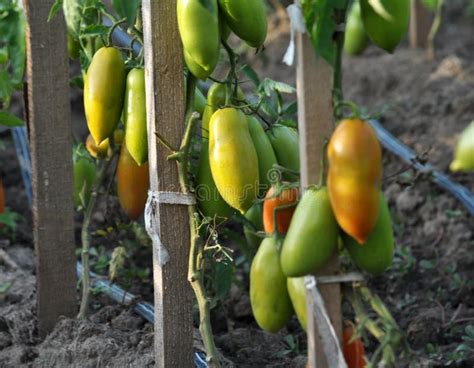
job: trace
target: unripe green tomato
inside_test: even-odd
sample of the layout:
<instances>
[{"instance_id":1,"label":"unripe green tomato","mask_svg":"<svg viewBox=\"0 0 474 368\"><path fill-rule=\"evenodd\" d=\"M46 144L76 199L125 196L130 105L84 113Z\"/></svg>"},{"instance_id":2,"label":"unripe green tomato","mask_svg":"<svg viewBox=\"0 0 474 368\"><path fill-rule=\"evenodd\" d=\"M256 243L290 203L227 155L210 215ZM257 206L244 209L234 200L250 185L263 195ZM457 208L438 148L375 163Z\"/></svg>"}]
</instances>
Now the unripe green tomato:
<instances>
[{"instance_id":1,"label":"unripe green tomato","mask_svg":"<svg viewBox=\"0 0 474 368\"><path fill-rule=\"evenodd\" d=\"M272 184L272 180L274 181L278 175L274 170L273 165L277 164L277 159L269 139L264 130L259 120L253 116L248 116L249 131L257 153L259 168L259 176L260 180L259 184L259 193L262 197L270 188Z\"/></svg>"},{"instance_id":2,"label":"unripe green tomato","mask_svg":"<svg viewBox=\"0 0 474 368\"><path fill-rule=\"evenodd\" d=\"M293 129L286 126L276 124L267 133L277 158L278 164L282 166L295 171L299 171L300 167L299 148L299 142L298 133ZM290 181L294 181L299 178L295 175L284 172L283 178Z\"/></svg>"},{"instance_id":3,"label":"unripe green tomato","mask_svg":"<svg viewBox=\"0 0 474 368\"><path fill-rule=\"evenodd\" d=\"M196 178L196 185L195 192L199 207L205 216L212 218L218 217L218 221L229 218L232 214L232 209L223 199L218 190L212 177L209 159L209 145L207 140L203 140Z\"/></svg>"},{"instance_id":4,"label":"unripe green tomato","mask_svg":"<svg viewBox=\"0 0 474 368\"><path fill-rule=\"evenodd\" d=\"M286 278L281 269L278 251L276 242L273 237L267 237L262 242L252 262L250 273L250 299L253 314L259 326L266 331L273 333L278 332L289 320L293 314L293 310L287 287L287 283Z\"/></svg>"},{"instance_id":5,"label":"unripe green tomato","mask_svg":"<svg viewBox=\"0 0 474 368\"><path fill-rule=\"evenodd\" d=\"M212 175L219 192L226 202L232 207L240 211L242 214L250 208L257 196L259 179L258 164L257 154L249 132L248 124L246 115L241 111L235 108L218 109L212 116L210 123L209 150L210 164Z\"/></svg>"},{"instance_id":6,"label":"unripe green tomato","mask_svg":"<svg viewBox=\"0 0 474 368\"><path fill-rule=\"evenodd\" d=\"M367 37L361 17L361 11L359 2L355 1L352 5L348 15L347 20L345 34L344 49L347 54L352 55L358 55L363 52L367 45Z\"/></svg>"},{"instance_id":7,"label":"unripe green tomato","mask_svg":"<svg viewBox=\"0 0 474 368\"><path fill-rule=\"evenodd\" d=\"M218 9L217 0L177 0L177 7L178 27L184 50L185 61L191 73L200 79L206 79L213 71L218 61L220 44L220 32L218 16Z\"/></svg>"},{"instance_id":8,"label":"unripe green tomato","mask_svg":"<svg viewBox=\"0 0 474 368\"><path fill-rule=\"evenodd\" d=\"M376 45L392 54L397 46L406 34L408 30L410 17L410 0L360 0L361 12L362 20L367 34Z\"/></svg>"},{"instance_id":9,"label":"unripe green tomato","mask_svg":"<svg viewBox=\"0 0 474 368\"><path fill-rule=\"evenodd\" d=\"M219 0L219 4L226 21L230 29L239 37L252 47L258 48L264 43L267 33L267 27L266 8L263 0Z\"/></svg>"},{"instance_id":10,"label":"unripe green tomato","mask_svg":"<svg viewBox=\"0 0 474 368\"><path fill-rule=\"evenodd\" d=\"M73 60L79 58L80 54L80 44L78 39L75 39L68 31L67 36L67 50L69 58Z\"/></svg>"},{"instance_id":11,"label":"unripe green tomato","mask_svg":"<svg viewBox=\"0 0 474 368\"><path fill-rule=\"evenodd\" d=\"M255 202L249 209L245 214L245 218L252 223L255 228L256 229L252 229L249 225L244 225L243 229L244 231L244 235L248 244L254 252L258 248L261 243L263 238L257 235L255 231L263 231L263 207L261 202Z\"/></svg>"},{"instance_id":12,"label":"unripe green tomato","mask_svg":"<svg viewBox=\"0 0 474 368\"><path fill-rule=\"evenodd\" d=\"M338 236L338 226L330 204L327 188L324 187L318 190L314 189L308 189L303 195L294 213L281 250L281 264L284 274L288 277L300 277L317 271L324 267L337 248Z\"/></svg>"},{"instance_id":13,"label":"unripe green tomato","mask_svg":"<svg viewBox=\"0 0 474 368\"><path fill-rule=\"evenodd\" d=\"M125 66L119 50L113 47L103 47L95 53L85 77L84 92L84 105L87 122L89 130L96 143L99 144L110 136L114 131L119 123L122 112L125 88Z\"/></svg>"},{"instance_id":14,"label":"unripe green tomato","mask_svg":"<svg viewBox=\"0 0 474 368\"><path fill-rule=\"evenodd\" d=\"M91 196L91 192L96 176L96 166L93 161L86 157L80 156L75 156L73 165L74 183L74 204L76 208L82 205L86 207L89 202ZM80 200L83 195L84 203Z\"/></svg>"},{"instance_id":15,"label":"unripe green tomato","mask_svg":"<svg viewBox=\"0 0 474 368\"><path fill-rule=\"evenodd\" d=\"M287 286L290 298L298 320L302 328L306 331L307 329L307 324L306 289L305 284L304 277L290 278L290 276L287 280Z\"/></svg>"},{"instance_id":16,"label":"unripe green tomato","mask_svg":"<svg viewBox=\"0 0 474 368\"><path fill-rule=\"evenodd\" d=\"M450 165L450 170L454 172L461 171L469 172L474 171L474 120L462 133L458 141L455 152L455 157L453 161Z\"/></svg>"},{"instance_id":17,"label":"unripe green tomato","mask_svg":"<svg viewBox=\"0 0 474 368\"><path fill-rule=\"evenodd\" d=\"M342 234L342 240L352 259L357 266L363 270L375 275L382 274L392 263L393 259L394 247L392 223L388 206L382 192L380 192L380 203L378 219L374 228L363 245L360 244L350 236L345 233Z\"/></svg>"},{"instance_id":18,"label":"unripe green tomato","mask_svg":"<svg viewBox=\"0 0 474 368\"><path fill-rule=\"evenodd\" d=\"M148 161L148 145L147 130L146 111L145 80L144 69L133 68L129 73L127 77L124 110L124 122L126 126L125 139L128 150L130 154L139 166Z\"/></svg>"}]
</instances>

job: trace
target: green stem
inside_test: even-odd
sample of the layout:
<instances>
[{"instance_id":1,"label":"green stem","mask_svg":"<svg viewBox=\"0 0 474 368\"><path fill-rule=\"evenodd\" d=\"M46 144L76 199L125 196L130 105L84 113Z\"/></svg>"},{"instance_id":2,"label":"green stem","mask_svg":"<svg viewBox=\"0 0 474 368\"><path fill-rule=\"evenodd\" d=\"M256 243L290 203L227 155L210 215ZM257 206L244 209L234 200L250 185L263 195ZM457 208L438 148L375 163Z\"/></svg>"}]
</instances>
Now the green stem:
<instances>
[{"instance_id":1,"label":"green stem","mask_svg":"<svg viewBox=\"0 0 474 368\"><path fill-rule=\"evenodd\" d=\"M435 55L434 46L434 41L437 34L440 28L442 21L442 14L443 0L438 0L434 19L427 37L427 49L428 59L433 60Z\"/></svg>"},{"instance_id":2,"label":"green stem","mask_svg":"<svg viewBox=\"0 0 474 368\"><path fill-rule=\"evenodd\" d=\"M229 58L230 66L229 72L226 81L227 88L226 99L226 105L230 105L231 97L236 97L238 89L238 79L236 73L236 55L232 49L225 40L222 40L222 44L227 53ZM234 83L234 89L232 92L232 83Z\"/></svg>"},{"instance_id":3,"label":"green stem","mask_svg":"<svg viewBox=\"0 0 474 368\"><path fill-rule=\"evenodd\" d=\"M203 247L198 244L198 226L195 214L198 213L195 205L189 205L188 209L190 236L190 251L188 269L188 278L194 291L198 304L200 316L199 328L206 351L208 366L212 368L220 368L219 355L214 341L210 316L210 303L205 291L204 282L204 274L202 264L204 258L203 253ZM186 116L187 124L179 152L182 154L178 160L177 159L180 185L183 193L189 194L190 183L188 174L189 156L192 141L192 137L196 127L199 114L194 111L194 97L196 85L196 79L190 72L187 77L186 92Z\"/></svg>"},{"instance_id":4,"label":"green stem","mask_svg":"<svg viewBox=\"0 0 474 368\"><path fill-rule=\"evenodd\" d=\"M83 221L81 233L82 250L81 255L81 259L83 266L82 291L82 296L79 313L77 318L82 319L86 317L88 309L90 292L90 271L89 254L91 239L91 235L89 229L96 205L99 190L106 177L106 174L113 159L113 157L101 163L96 179L93 186L91 196L87 205Z\"/></svg>"},{"instance_id":5,"label":"green stem","mask_svg":"<svg viewBox=\"0 0 474 368\"><path fill-rule=\"evenodd\" d=\"M107 45L109 48L112 44L112 37L113 33L117 27L121 24L126 23L126 18L124 18L114 22L108 33L107 38Z\"/></svg>"}]
</instances>

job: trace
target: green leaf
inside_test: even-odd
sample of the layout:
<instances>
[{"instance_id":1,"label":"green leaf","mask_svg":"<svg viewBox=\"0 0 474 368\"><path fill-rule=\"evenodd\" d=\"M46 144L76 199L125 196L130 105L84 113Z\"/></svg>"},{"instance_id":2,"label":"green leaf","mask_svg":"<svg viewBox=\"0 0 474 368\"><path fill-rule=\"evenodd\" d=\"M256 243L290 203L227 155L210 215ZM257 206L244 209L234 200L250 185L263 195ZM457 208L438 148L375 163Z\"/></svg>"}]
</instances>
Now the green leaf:
<instances>
[{"instance_id":1,"label":"green leaf","mask_svg":"<svg viewBox=\"0 0 474 368\"><path fill-rule=\"evenodd\" d=\"M50 12L48 16L47 22L50 22L61 8L63 4L63 0L56 0L52 7L51 6Z\"/></svg>"},{"instance_id":2,"label":"green leaf","mask_svg":"<svg viewBox=\"0 0 474 368\"><path fill-rule=\"evenodd\" d=\"M286 93L288 94L295 93L297 89L290 85L283 82L275 81L271 79L267 78L265 78L260 84L257 90L261 93L265 93L265 95L270 96L273 91L276 91L280 93Z\"/></svg>"},{"instance_id":3,"label":"green leaf","mask_svg":"<svg viewBox=\"0 0 474 368\"><path fill-rule=\"evenodd\" d=\"M102 25L90 25L81 30L81 37L86 36L102 36L106 37L108 34L110 27L109 27Z\"/></svg>"},{"instance_id":4,"label":"green leaf","mask_svg":"<svg viewBox=\"0 0 474 368\"><path fill-rule=\"evenodd\" d=\"M245 65L244 65L242 69L246 76L253 82L256 87L260 85L260 83L261 83L258 75L252 67L247 64Z\"/></svg>"},{"instance_id":5,"label":"green leaf","mask_svg":"<svg viewBox=\"0 0 474 368\"><path fill-rule=\"evenodd\" d=\"M85 1L83 0L63 0L63 4L62 4L64 16L68 31L74 38L78 38L79 36L81 23L83 16L82 12Z\"/></svg>"},{"instance_id":6,"label":"green leaf","mask_svg":"<svg viewBox=\"0 0 474 368\"><path fill-rule=\"evenodd\" d=\"M333 36L336 29L335 15L337 11L343 11L347 8L348 0L302 0L301 4L307 30L311 40L317 56L323 57L330 65L334 65L336 52L336 44L334 41Z\"/></svg>"},{"instance_id":7,"label":"green leaf","mask_svg":"<svg viewBox=\"0 0 474 368\"><path fill-rule=\"evenodd\" d=\"M119 18L126 18L129 26L133 26L137 15L138 9L141 4L141 0L112 0L112 4L114 9L119 16Z\"/></svg>"},{"instance_id":8,"label":"green leaf","mask_svg":"<svg viewBox=\"0 0 474 368\"><path fill-rule=\"evenodd\" d=\"M227 263L223 262L220 262L216 264L215 282L216 284L216 297L220 300L224 300L229 292L232 282L234 274L234 267L232 262Z\"/></svg>"},{"instance_id":9,"label":"green leaf","mask_svg":"<svg viewBox=\"0 0 474 368\"><path fill-rule=\"evenodd\" d=\"M13 92L14 88L11 78L8 72L4 69L0 69L0 100L3 104L3 108L5 109L9 107L10 103L11 96Z\"/></svg>"},{"instance_id":10,"label":"green leaf","mask_svg":"<svg viewBox=\"0 0 474 368\"><path fill-rule=\"evenodd\" d=\"M6 294L13 284L11 284L13 283L9 281L5 283L0 285L0 294Z\"/></svg>"},{"instance_id":11,"label":"green leaf","mask_svg":"<svg viewBox=\"0 0 474 368\"><path fill-rule=\"evenodd\" d=\"M9 127L15 127L24 125L24 124L23 120L7 112L0 112L0 125L1 125Z\"/></svg>"}]
</instances>

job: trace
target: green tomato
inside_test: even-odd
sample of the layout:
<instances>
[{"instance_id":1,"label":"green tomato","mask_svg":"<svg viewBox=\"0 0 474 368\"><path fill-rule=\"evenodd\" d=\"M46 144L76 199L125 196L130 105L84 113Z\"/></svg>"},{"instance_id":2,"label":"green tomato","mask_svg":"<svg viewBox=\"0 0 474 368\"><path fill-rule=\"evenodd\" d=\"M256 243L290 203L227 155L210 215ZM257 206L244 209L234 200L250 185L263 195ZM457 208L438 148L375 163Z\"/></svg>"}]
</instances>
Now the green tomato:
<instances>
[{"instance_id":1,"label":"green tomato","mask_svg":"<svg viewBox=\"0 0 474 368\"><path fill-rule=\"evenodd\" d=\"M130 154L139 166L148 161L148 143L147 130L146 111L145 80L144 69L133 68L128 74L126 83L126 87L124 109L124 119L126 127L125 136L126 145Z\"/></svg>"},{"instance_id":2,"label":"green tomato","mask_svg":"<svg viewBox=\"0 0 474 368\"><path fill-rule=\"evenodd\" d=\"M266 8L263 0L219 0L219 4L226 22L232 31L239 37L252 47L258 48L264 43L267 33L267 27Z\"/></svg>"},{"instance_id":3,"label":"green tomato","mask_svg":"<svg viewBox=\"0 0 474 368\"><path fill-rule=\"evenodd\" d=\"M218 61L220 44L220 35L219 18L217 0L177 0L177 12L179 33L183 44L185 61L190 72L200 79L205 79L212 74Z\"/></svg>"},{"instance_id":4,"label":"green tomato","mask_svg":"<svg viewBox=\"0 0 474 368\"><path fill-rule=\"evenodd\" d=\"M387 268L391 265L393 260L394 246L392 224L388 206L382 192L380 192L380 203L378 219L374 228L368 237L365 243L361 245L350 236L345 233L342 234L342 240L352 259L357 266L363 270L375 275L381 274Z\"/></svg>"},{"instance_id":5,"label":"green tomato","mask_svg":"<svg viewBox=\"0 0 474 368\"><path fill-rule=\"evenodd\" d=\"M238 210L243 214L250 208L257 196L259 183L258 159L256 151L249 132L247 117L241 110L234 108L224 108L216 111L211 117L209 135L209 152L210 164L212 175L219 192L227 203L232 207Z\"/></svg>"},{"instance_id":6,"label":"green tomato","mask_svg":"<svg viewBox=\"0 0 474 368\"><path fill-rule=\"evenodd\" d=\"M94 162L88 158L80 156L75 156L73 165L74 183L73 187L74 191L74 203L75 207L83 206L87 206L90 200L92 187L94 183L96 176L96 166ZM83 195L84 203L80 200Z\"/></svg>"},{"instance_id":7,"label":"green tomato","mask_svg":"<svg viewBox=\"0 0 474 368\"><path fill-rule=\"evenodd\" d=\"M279 164L282 166L295 171L299 171L300 167L299 146L299 140L297 131L286 126L276 124L267 133L277 158ZM286 180L293 181L299 179L296 175L285 173L283 176Z\"/></svg>"},{"instance_id":8,"label":"green tomato","mask_svg":"<svg viewBox=\"0 0 474 368\"><path fill-rule=\"evenodd\" d=\"M264 130L259 120L253 116L248 116L249 131L257 153L259 166L259 176L260 180L259 185L259 193L262 197L269 190L275 178L273 165L277 164L277 159L269 139Z\"/></svg>"},{"instance_id":9,"label":"green tomato","mask_svg":"<svg viewBox=\"0 0 474 368\"><path fill-rule=\"evenodd\" d=\"M318 271L326 264L337 248L338 236L338 226L331 207L327 188L325 187L318 190L314 189L308 189L303 195L294 212L291 223L285 238L281 252L281 264L284 274L288 277L300 277Z\"/></svg>"},{"instance_id":10,"label":"green tomato","mask_svg":"<svg viewBox=\"0 0 474 368\"><path fill-rule=\"evenodd\" d=\"M474 120L462 133L457 144L455 153L455 157L453 161L450 165L450 170L454 172L461 171L469 172L474 170Z\"/></svg>"},{"instance_id":11,"label":"green tomato","mask_svg":"<svg viewBox=\"0 0 474 368\"><path fill-rule=\"evenodd\" d=\"M363 52L367 45L367 37L361 17L361 11L359 2L355 1L352 5L347 18L345 35L344 48L345 52L350 55L358 55Z\"/></svg>"},{"instance_id":12,"label":"green tomato","mask_svg":"<svg viewBox=\"0 0 474 368\"><path fill-rule=\"evenodd\" d=\"M252 262L250 273L250 301L253 314L259 326L266 331L275 333L285 326L293 314L293 310L287 287L287 283L286 278L281 269L278 251L276 242L273 237L267 237L262 242Z\"/></svg>"},{"instance_id":13,"label":"green tomato","mask_svg":"<svg viewBox=\"0 0 474 368\"><path fill-rule=\"evenodd\" d=\"M306 289L304 279L304 277L299 277L295 278L287 278L287 286L290 298L298 320L302 328L306 331L307 329L307 324Z\"/></svg>"},{"instance_id":14,"label":"green tomato","mask_svg":"<svg viewBox=\"0 0 474 368\"><path fill-rule=\"evenodd\" d=\"M245 214L245 218L254 225L256 231L263 231L263 207L261 202L255 202ZM257 235L254 230L249 225L244 225L243 229L246 240L249 245L253 251L257 249L262 242L263 238Z\"/></svg>"},{"instance_id":15,"label":"green tomato","mask_svg":"<svg viewBox=\"0 0 474 368\"><path fill-rule=\"evenodd\" d=\"M362 20L367 34L376 45L390 53L393 53L395 49L402 39L406 34L408 30L410 17L410 0L360 0L361 12Z\"/></svg>"}]
</instances>

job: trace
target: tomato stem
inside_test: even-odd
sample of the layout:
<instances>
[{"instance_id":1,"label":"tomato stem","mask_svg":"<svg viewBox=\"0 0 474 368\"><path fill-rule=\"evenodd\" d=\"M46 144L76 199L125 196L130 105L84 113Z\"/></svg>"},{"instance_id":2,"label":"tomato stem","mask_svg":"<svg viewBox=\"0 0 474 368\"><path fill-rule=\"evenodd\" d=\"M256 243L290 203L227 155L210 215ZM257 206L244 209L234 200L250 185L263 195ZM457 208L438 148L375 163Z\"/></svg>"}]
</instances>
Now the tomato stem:
<instances>
[{"instance_id":1,"label":"tomato stem","mask_svg":"<svg viewBox=\"0 0 474 368\"><path fill-rule=\"evenodd\" d=\"M81 232L81 242L82 244L81 259L83 265L82 294L80 309L77 318L80 319L84 319L87 314L89 304L90 290L90 270L89 255L91 236L89 229L95 209L100 187L101 187L106 177L106 174L114 157L113 155L110 159L104 161L100 160L99 163L99 170L97 174L96 179L94 182L90 198L85 211L83 221Z\"/></svg>"},{"instance_id":2,"label":"tomato stem","mask_svg":"<svg viewBox=\"0 0 474 368\"><path fill-rule=\"evenodd\" d=\"M339 102L343 100L342 77L342 63L343 49L345 37L345 32L342 30L336 30L334 37L336 44L336 49L335 62L333 68L333 88L332 92L333 98L333 105L336 106ZM344 24L346 16L348 2L346 0L344 9L338 10L335 13L335 17L336 21L339 25ZM334 115L337 121L338 119L339 121L338 110L334 109Z\"/></svg>"}]
</instances>

